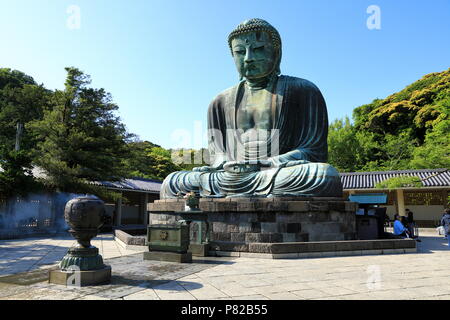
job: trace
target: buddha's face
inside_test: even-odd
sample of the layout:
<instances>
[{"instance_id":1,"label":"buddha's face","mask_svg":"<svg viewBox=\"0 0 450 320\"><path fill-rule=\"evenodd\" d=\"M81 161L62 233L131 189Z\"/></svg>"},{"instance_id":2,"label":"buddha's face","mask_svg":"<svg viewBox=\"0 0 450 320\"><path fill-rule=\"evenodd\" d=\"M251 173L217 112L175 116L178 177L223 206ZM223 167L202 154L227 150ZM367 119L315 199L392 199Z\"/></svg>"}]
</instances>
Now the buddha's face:
<instances>
[{"instance_id":1,"label":"buddha's face","mask_svg":"<svg viewBox=\"0 0 450 320\"><path fill-rule=\"evenodd\" d=\"M274 69L277 52L274 47L271 39L268 33L264 32L252 32L236 36L237 37L233 38L231 44L235 63L239 73L248 79L256 79L268 76Z\"/></svg>"}]
</instances>

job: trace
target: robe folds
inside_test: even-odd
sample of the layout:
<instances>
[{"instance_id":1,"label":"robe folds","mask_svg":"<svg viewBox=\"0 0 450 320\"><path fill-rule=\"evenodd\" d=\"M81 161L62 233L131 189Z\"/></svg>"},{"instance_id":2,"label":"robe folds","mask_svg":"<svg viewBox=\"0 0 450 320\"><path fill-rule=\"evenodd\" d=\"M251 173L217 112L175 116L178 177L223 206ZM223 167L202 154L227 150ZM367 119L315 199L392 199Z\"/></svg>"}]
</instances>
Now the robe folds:
<instances>
[{"instance_id":1,"label":"robe folds","mask_svg":"<svg viewBox=\"0 0 450 320\"><path fill-rule=\"evenodd\" d=\"M182 171L171 173L163 182L160 194L161 198L174 198L192 191L203 197L268 196L342 197L342 186L338 171L327 163L327 145L328 123L326 104L320 90L312 83L303 79L286 76L278 76L271 90L272 100L270 107L272 131L266 135L266 149L261 153L261 147L253 147L241 142L241 133L236 124L236 113L245 92L244 81L218 95L211 103L208 110L208 147L211 167L218 169L212 170L199 168L192 171ZM231 171L223 169L223 164L238 162L255 163L260 160L269 162L271 166L262 166L258 171Z\"/></svg>"}]
</instances>

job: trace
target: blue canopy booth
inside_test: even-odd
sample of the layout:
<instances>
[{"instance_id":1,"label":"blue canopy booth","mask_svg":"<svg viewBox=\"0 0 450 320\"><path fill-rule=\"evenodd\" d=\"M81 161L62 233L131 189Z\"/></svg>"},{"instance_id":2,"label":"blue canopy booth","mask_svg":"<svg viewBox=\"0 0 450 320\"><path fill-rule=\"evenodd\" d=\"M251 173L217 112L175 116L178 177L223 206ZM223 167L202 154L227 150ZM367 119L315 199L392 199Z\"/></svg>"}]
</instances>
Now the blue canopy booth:
<instances>
[{"instance_id":1,"label":"blue canopy booth","mask_svg":"<svg viewBox=\"0 0 450 320\"><path fill-rule=\"evenodd\" d=\"M387 202L387 194L383 193L367 193L365 194L352 194L349 196L349 200L353 202L358 202L359 204L368 205L373 205L386 204Z\"/></svg>"},{"instance_id":2,"label":"blue canopy booth","mask_svg":"<svg viewBox=\"0 0 450 320\"><path fill-rule=\"evenodd\" d=\"M363 194L353 194L348 197L350 201L359 203L359 209L356 214L356 229L358 238L362 240L377 239L385 238L384 224L386 220L386 208L380 208L379 205L387 203L387 194L383 193L367 193Z\"/></svg>"}]
</instances>

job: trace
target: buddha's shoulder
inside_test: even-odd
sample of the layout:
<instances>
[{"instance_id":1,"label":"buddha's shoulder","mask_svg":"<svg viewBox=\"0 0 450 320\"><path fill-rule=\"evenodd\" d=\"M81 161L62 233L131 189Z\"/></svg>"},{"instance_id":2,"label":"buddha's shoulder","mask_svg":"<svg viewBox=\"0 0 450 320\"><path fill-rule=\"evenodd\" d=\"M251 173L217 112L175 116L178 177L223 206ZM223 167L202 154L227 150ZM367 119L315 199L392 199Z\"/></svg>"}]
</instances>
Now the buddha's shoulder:
<instances>
[{"instance_id":1,"label":"buddha's shoulder","mask_svg":"<svg viewBox=\"0 0 450 320\"><path fill-rule=\"evenodd\" d=\"M301 78L291 76L281 75L280 78L281 81L285 81L287 87L288 86L292 91L292 89L314 91L320 92L319 88L312 82L308 80Z\"/></svg>"},{"instance_id":2,"label":"buddha's shoulder","mask_svg":"<svg viewBox=\"0 0 450 320\"><path fill-rule=\"evenodd\" d=\"M312 92L316 92L320 93L320 91L316 85L312 82L308 80L301 78L290 76L280 75L278 81L282 81L288 87L290 91L300 91L304 92L307 91ZM238 89L241 83L239 83L227 89L226 89L221 92L212 100L211 105L216 105L231 102L235 97Z\"/></svg>"},{"instance_id":3,"label":"buddha's shoulder","mask_svg":"<svg viewBox=\"0 0 450 320\"><path fill-rule=\"evenodd\" d=\"M236 93L237 88L238 90L239 84L237 84L224 90L215 96L211 103L212 104L224 103L228 101L233 98Z\"/></svg>"}]
</instances>

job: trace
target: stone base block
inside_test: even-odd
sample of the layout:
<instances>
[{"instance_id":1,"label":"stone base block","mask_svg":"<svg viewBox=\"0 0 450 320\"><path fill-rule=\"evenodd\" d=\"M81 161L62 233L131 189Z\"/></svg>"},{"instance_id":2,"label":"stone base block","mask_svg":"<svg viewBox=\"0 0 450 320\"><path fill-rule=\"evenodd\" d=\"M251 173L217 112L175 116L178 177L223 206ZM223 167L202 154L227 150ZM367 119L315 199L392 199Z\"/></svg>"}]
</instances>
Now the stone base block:
<instances>
[{"instance_id":1,"label":"stone base block","mask_svg":"<svg viewBox=\"0 0 450 320\"><path fill-rule=\"evenodd\" d=\"M110 283L111 279L111 266L105 266L104 268L96 270L79 271L71 270L67 271L57 270L53 270L49 272L49 283L70 286L75 286L79 287L97 285Z\"/></svg>"},{"instance_id":2,"label":"stone base block","mask_svg":"<svg viewBox=\"0 0 450 320\"><path fill-rule=\"evenodd\" d=\"M208 256L209 246L209 244L191 244L190 243L188 252L189 252L193 255L191 256L196 256L203 257Z\"/></svg>"},{"instance_id":3,"label":"stone base block","mask_svg":"<svg viewBox=\"0 0 450 320\"><path fill-rule=\"evenodd\" d=\"M271 198L200 198L200 208L203 214L207 215L207 219L209 226L209 240L213 243L217 242L235 244L272 243L334 241L356 240L356 232L355 213L358 207L357 203L346 201L341 198L275 197ZM181 219L178 209L183 202L179 199L163 199L156 201L149 206L150 214L152 223L169 224Z\"/></svg>"},{"instance_id":4,"label":"stone base block","mask_svg":"<svg viewBox=\"0 0 450 320\"><path fill-rule=\"evenodd\" d=\"M415 239L383 239L381 240L365 240L343 241L309 242L287 243L258 243L248 244L247 247L240 248L236 245L232 248L226 243L211 243L211 248L215 250L208 253L212 256L243 257L254 258L283 259L312 258L369 255L396 254L413 253L417 252L416 243ZM382 247L385 249L373 249Z\"/></svg>"},{"instance_id":5,"label":"stone base block","mask_svg":"<svg viewBox=\"0 0 450 320\"><path fill-rule=\"evenodd\" d=\"M183 253L167 252L159 251L150 251L148 252L144 252L143 257L144 260L151 260L162 261L171 262L184 263L188 263L192 262L192 254L191 252Z\"/></svg>"},{"instance_id":6,"label":"stone base block","mask_svg":"<svg viewBox=\"0 0 450 320\"><path fill-rule=\"evenodd\" d=\"M146 229L128 230L121 230L117 229L113 231L114 236L119 239L124 243L129 246L145 246L146 244L146 238L147 238L146 234L147 230Z\"/></svg>"}]
</instances>

